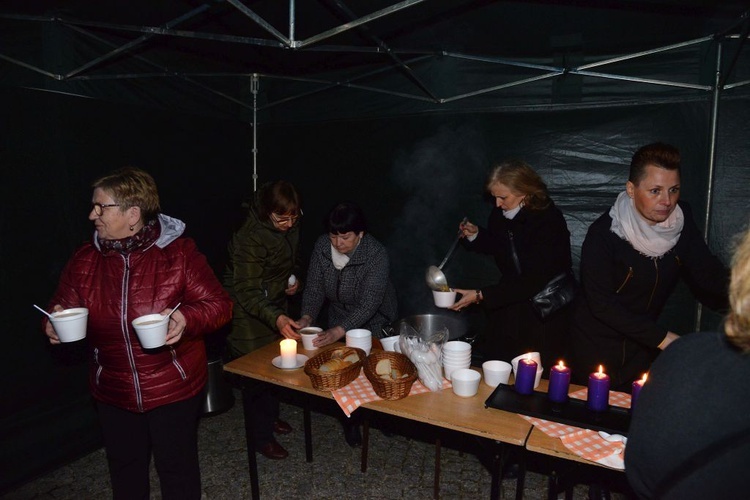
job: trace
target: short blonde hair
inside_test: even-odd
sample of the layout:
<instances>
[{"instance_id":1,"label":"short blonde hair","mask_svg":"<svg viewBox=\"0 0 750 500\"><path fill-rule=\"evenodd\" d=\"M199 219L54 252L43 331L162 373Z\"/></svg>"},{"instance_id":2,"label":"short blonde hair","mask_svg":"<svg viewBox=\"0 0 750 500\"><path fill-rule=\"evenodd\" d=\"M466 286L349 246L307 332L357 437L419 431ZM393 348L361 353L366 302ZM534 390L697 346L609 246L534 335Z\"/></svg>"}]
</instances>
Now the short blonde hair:
<instances>
[{"instance_id":1,"label":"short blonde hair","mask_svg":"<svg viewBox=\"0 0 750 500\"><path fill-rule=\"evenodd\" d=\"M140 208L143 221L147 223L156 218L161 210L156 184L152 176L143 170L133 167L124 167L98 179L92 185L93 189L100 188L109 194L115 202L120 204L119 208L123 212L132 207L136 206Z\"/></svg>"},{"instance_id":2,"label":"short blonde hair","mask_svg":"<svg viewBox=\"0 0 750 500\"><path fill-rule=\"evenodd\" d=\"M729 341L744 352L750 352L750 230L746 230L741 237L733 255L729 295L730 311L725 322L725 332Z\"/></svg>"}]
</instances>

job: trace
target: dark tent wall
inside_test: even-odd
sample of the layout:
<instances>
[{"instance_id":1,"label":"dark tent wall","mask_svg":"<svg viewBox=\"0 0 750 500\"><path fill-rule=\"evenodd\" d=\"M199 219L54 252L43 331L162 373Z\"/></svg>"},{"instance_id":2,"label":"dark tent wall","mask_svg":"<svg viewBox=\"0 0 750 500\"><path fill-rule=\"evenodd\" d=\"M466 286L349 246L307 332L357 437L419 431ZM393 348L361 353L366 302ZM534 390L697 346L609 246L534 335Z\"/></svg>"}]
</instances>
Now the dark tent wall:
<instances>
[{"instance_id":1,"label":"dark tent wall","mask_svg":"<svg viewBox=\"0 0 750 500\"><path fill-rule=\"evenodd\" d=\"M2 350L2 374L6 381L2 403L2 448L3 488L98 444L80 347L49 348L40 331L40 316L30 304L46 304L62 267L75 247L91 235L91 223L86 220L92 179L123 164L137 164L149 170L159 183L164 211L186 221L191 234L218 270L223 266L224 248L237 216L237 207L251 187L251 131L246 124L123 106L47 92L5 89L1 158L4 169L2 271L3 313L8 320L3 336L11 348ZM426 267L441 260L463 215L483 223L489 210L482 190L485 172L492 162L509 157L523 157L539 170L568 219L577 260L587 225L609 206L626 181L629 158L638 146L658 139L673 143L683 151L683 194L703 221L708 183L710 101L552 112L434 115L265 127L259 129L259 180L286 178L298 185L304 195L303 241L305 252L322 230L322 218L335 201L346 198L361 202L371 221L371 232L388 246L402 314L434 310L423 278ZM746 224L750 150L746 142L745 123L750 103L739 98L720 112L718 149L723 152L716 166L710 245L727 261L731 237ZM497 277L490 261L458 250L445 269L451 284L469 287L484 285ZM688 291L680 290L663 319L680 333L692 332L695 305Z\"/></svg>"},{"instance_id":2,"label":"dark tent wall","mask_svg":"<svg viewBox=\"0 0 750 500\"><path fill-rule=\"evenodd\" d=\"M302 187L305 203L306 231L310 230L309 219L315 219L315 236L323 230L319 220L337 199L355 199L362 204L372 220L371 232L386 243L391 253L393 271L403 315L430 309L431 296L424 283L424 270L440 261L450 245L459 221L464 216L484 224L490 208L482 193L486 172L492 163L511 157L523 158L536 168L547 182L555 200L565 214L571 231L576 270L586 229L593 220L610 207L627 180L630 157L639 146L659 140L678 145L683 155L682 197L693 205L699 226L703 227L708 191L708 153L710 102L551 112L431 116L266 128L261 131L261 172L266 165L291 171L302 168L312 175ZM718 165L717 184L712 216L715 226L710 243L725 260L729 257L728 239L743 226L748 185L730 181L722 183L726 169L746 180L748 173L734 165ZM464 288L485 285L497 276L492 262L459 249L444 269L450 284ZM690 297L683 296L673 319L680 322L673 328L685 333L694 329L694 316L683 312L695 308ZM721 147L745 149L745 145L737 137L721 137ZM743 106L736 104L724 123L740 119ZM727 133L736 127L727 124ZM295 148L283 147L291 141Z\"/></svg>"}]
</instances>

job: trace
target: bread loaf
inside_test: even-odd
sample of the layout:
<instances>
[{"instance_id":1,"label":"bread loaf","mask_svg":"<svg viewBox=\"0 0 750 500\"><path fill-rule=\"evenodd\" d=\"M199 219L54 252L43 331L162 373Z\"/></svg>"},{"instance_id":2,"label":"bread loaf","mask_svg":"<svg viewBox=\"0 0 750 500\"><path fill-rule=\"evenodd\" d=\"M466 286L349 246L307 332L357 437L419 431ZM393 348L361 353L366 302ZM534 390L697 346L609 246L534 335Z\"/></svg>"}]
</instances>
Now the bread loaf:
<instances>
[{"instance_id":1,"label":"bread loaf","mask_svg":"<svg viewBox=\"0 0 750 500\"><path fill-rule=\"evenodd\" d=\"M375 370L376 374L381 375L390 375L391 371L391 359L385 358L378 361L376 365Z\"/></svg>"},{"instance_id":2,"label":"bread loaf","mask_svg":"<svg viewBox=\"0 0 750 500\"><path fill-rule=\"evenodd\" d=\"M350 348L344 347L334 349L331 353L331 358L320 366L318 369L321 372L330 372L344 369L359 361L359 357L356 351Z\"/></svg>"},{"instance_id":3,"label":"bread loaf","mask_svg":"<svg viewBox=\"0 0 750 500\"><path fill-rule=\"evenodd\" d=\"M318 369L322 372L328 372L340 370L344 368L350 364L350 363L339 358L333 358L328 361L322 364Z\"/></svg>"}]
</instances>

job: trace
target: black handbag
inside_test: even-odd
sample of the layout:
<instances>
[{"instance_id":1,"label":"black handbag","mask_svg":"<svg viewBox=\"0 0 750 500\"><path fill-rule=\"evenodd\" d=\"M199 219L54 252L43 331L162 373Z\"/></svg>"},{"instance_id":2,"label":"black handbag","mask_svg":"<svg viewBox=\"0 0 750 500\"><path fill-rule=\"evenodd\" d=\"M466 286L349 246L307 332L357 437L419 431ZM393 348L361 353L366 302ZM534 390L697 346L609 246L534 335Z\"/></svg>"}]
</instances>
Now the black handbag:
<instances>
[{"instance_id":1,"label":"black handbag","mask_svg":"<svg viewBox=\"0 0 750 500\"><path fill-rule=\"evenodd\" d=\"M546 284L542 290L530 299L532 308L541 319L546 319L554 313L571 303L575 297L578 286L576 279L571 270L569 270L556 276Z\"/></svg>"},{"instance_id":2,"label":"black handbag","mask_svg":"<svg viewBox=\"0 0 750 500\"><path fill-rule=\"evenodd\" d=\"M540 319L545 320L554 313L571 303L575 297L578 288L578 284L572 270L569 269L553 278L535 295L530 299L530 303L534 311ZM513 260L518 273L521 274L520 263L516 251L514 242L513 233L509 230L509 237Z\"/></svg>"}]
</instances>

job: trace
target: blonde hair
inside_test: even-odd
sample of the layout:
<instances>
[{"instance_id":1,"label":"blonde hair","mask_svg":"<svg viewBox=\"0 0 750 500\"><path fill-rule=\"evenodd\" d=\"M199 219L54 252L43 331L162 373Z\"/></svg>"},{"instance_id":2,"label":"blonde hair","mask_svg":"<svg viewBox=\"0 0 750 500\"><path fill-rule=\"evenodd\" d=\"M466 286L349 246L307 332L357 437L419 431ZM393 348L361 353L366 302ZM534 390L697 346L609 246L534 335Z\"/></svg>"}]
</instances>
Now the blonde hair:
<instances>
[{"instance_id":1,"label":"blonde hair","mask_svg":"<svg viewBox=\"0 0 750 500\"><path fill-rule=\"evenodd\" d=\"M490 172L486 184L486 189L489 191L496 184L502 184L508 187L514 194L518 194L524 196L524 205L532 210L541 210L547 208L550 203L547 187L535 170L528 164L521 160L507 160L494 167Z\"/></svg>"},{"instance_id":2,"label":"blonde hair","mask_svg":"<svg viewBox=\"0 0 750 500\"><path fill-rule=\"evenodd\" d=\"M733 255L732 261L731 280L729 290L730 311L725 321L725 332L729 341L744 352L750 352L750 230L747 230L741 237Z\"/></svg>"}]
</instances>

